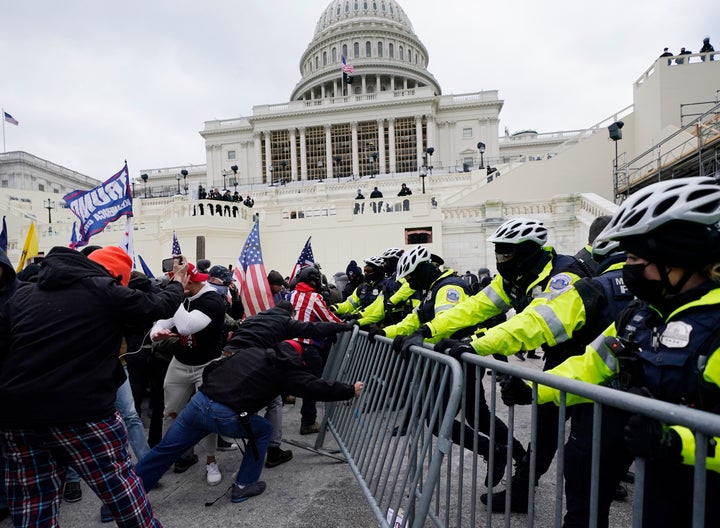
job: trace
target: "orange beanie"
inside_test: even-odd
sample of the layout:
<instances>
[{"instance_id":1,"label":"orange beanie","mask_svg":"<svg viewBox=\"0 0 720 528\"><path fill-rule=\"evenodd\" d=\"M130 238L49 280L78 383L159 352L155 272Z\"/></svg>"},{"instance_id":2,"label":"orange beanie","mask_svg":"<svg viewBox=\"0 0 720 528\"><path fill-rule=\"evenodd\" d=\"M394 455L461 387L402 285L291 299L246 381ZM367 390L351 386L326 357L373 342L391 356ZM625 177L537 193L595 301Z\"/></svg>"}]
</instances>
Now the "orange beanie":
<instances>
[{"instance_id":1,"label":"orange beanie","mask_svg":"<svg viewBox=\"0 0 720 528\"><path fill-rule=\"evenodd\" d=\"M132 269L132 260L128 254L122 249L116 246L107 246L107 247L96 250L91 253L88 258L104 267L113 277L119 277L120 281L123 286L128 286Z\"/></svg>"}]
</instances>

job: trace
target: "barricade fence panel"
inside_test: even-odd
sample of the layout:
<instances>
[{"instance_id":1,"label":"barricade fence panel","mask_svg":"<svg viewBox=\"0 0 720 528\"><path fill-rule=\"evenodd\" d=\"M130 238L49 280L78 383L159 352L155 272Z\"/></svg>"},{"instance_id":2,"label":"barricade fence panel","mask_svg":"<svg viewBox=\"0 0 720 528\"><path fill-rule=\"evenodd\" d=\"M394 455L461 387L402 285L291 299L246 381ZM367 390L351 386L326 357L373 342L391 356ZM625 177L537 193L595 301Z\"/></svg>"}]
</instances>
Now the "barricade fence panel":
<instances>
[{"instance_id":1,"label":"barricade fence panel","mask_svg":"<svg viewBox=\"0 0 720 528\"><path fill-rule=\"evenodd\" d=\"M688 427L696 436L696 453L693 528L703 526L706 471L705 458L708 437L720 436L720 416L542 372L539 361L533 368L464 353L462 365L450 357L414 346L406 359L392 352L390 339L379 337L371 344L365 332L355 331L338 340L326 364L324 378L346 382L365 381L365 391L356 401L327 404L323 425L334 435L381 526L432 526L453 527L482 526L562 526L566 506L564 474L565 445L574 411L592 413L592 441L588 449L590 461L590 501L589 526L597 526L602 422L621 412L647 415L665 423ZM537 467L538 422L547 427L548 405L506 406L499 398L499 379L510 375L533 382L533 401L537 401L537 383L559 389L560 393L555 415L557 450L554 461L542 477ZM635 482L628 501L612 503L609 526L642 526L642 492L645 476L643 459L634 460ZM528 514L510 513L512 471L529 446L529 482L541 482L528 488ZM493 513L479 499L492 488L496 491L506 488L505 513ZM591 403L566 407L566 393L581 396ZM322 447L323 426L315 448Z\"/></svg>"}]
</instances>

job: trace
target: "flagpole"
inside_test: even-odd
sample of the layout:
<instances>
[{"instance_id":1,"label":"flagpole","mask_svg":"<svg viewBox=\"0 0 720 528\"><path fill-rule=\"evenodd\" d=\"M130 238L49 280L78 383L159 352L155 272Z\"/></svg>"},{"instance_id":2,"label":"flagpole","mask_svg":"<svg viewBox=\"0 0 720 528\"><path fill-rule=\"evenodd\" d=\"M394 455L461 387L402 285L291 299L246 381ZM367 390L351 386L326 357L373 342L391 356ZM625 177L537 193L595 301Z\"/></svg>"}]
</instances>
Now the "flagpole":
<instances>
[{"instance_id":1,"label":"flagpole","mask_svg":"<svg viewBox=\"0 0 720 528\"><path fill-rule=\"evenodd\" d=\"M0 109L2 113L2 120L3 140L3 153L7 152L6 151L5 132L5 113L4 108Z\"/></svg>"}]
</instances>

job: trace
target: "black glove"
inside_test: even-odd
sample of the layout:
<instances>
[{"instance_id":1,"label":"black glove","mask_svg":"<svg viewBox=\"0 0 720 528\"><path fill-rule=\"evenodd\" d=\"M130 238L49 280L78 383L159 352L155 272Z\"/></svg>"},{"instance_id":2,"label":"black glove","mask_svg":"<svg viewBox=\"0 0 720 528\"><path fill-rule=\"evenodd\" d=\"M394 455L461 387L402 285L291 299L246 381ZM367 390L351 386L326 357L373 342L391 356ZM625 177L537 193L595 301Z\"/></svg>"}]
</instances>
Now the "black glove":
<instances>
[{"instance_id":1,"label":"black glove","mask_svg":"<svg viewBox=\"0 0 720 528\"><path fill-rule=\"evenodd\" d=\"M416 332L408 336L396 336L393 341L392 346L394 352L401 355L402 359L405 360L409 359L411 354L410 349L411 346L418 346L422 347L425 337L420 333Z\"/></svg>"},{"instance_id":2,"label":"black glove","mask_svg":"<svg viewBox=\"0 0 720 528\"><path fill-rule=\"evenodd\" d=\"M339 315L339 318L344 321L352 323L352 321L354 321L360 318L362 316L358 313L352 313L350 314L343 314Z\"/></svg>"},{"instance_id":3,"label":"black glove","mask_svg":"<svg viewBox=\"0 0 720 528\"><path fill-rule=\"evenodd\" d=\"M341 323L337 324L339 325L338 333L352 331L356 325L351 321L345 323Z\"/></svg>"},{"instance_id":4,"label":"black glove","mask_svg":"<svg viewBox=\"0 0 720 528\"><path fill-rule=\"evenodd\" d=\"M670 459L681 462L682 441L678 433L671 429L666 425L653 418L641 415L632 415L625 428L625 442L628 449L634 456L649 459Z\"/></svg>"},{"instance_id":5,"label":"black glove","mask_svg":"<svg viewBox=\"0 0 720 528\"><path fill-rule=\"evenodd\" d=\"M435 344L433 350L437 352L444 353L449 353L449 349L456 345L458 341L453 339L447 338L443 338Z\"/></svg>"},{"instance_id":6,"label":"black glove","mask_svg":"<svg viewBox=\"0 0 720 528\"><path fill-rule=\"evenodd\" d=\"M513 376L508 376L500 382L501 388L501 397L504 403L509 406L514 405L527 405L532 403L532 388L521 379Z\"/></svg>"},{"instance_id":7,"label":"black glove","mask_svg":"<svg viewBox=\"0 0 720 528\"><path fill-rule=\"evenodd\" d=\"M384 336L386 335L385 330L377 328L373 328L375 329L371 329L368 333L368 339L371 343L376 341L375 340L376 336Z\"/></svg>"}]
</instances>

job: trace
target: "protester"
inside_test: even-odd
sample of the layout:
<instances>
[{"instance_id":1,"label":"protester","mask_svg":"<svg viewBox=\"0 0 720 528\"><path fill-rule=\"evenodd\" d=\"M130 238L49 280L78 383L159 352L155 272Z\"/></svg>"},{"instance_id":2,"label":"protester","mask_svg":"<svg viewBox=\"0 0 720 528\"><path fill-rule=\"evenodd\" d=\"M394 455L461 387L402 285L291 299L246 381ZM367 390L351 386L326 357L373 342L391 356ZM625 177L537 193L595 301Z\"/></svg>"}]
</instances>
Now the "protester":
<instances>
[{"instance_id":1,"label":"protester","mask_svg":"<svg viewBox=\"0 0 720 528\"><path fill-rule=\"evenodd\" d=\"M174 280L159 294L149 294L121 286L128 284L132 263L130 257L118 248L100 249L118 265L109 270L70 248L55 247L47 255L40 269L37 284L24 284L6 304L0 315L0 354L3 358L0 374L0 442L7 461L6 476L10 509L15 526L58 525L58 502L68 466L73 465L89 486L111 510L113 516L120 526L159 527L143 489L132 468L127 450L127 432L115 408L116 388L125 378L117 356L124 327L171 315L182 302L187 266L174 265Z\"/></svg>"}]
</instances>

